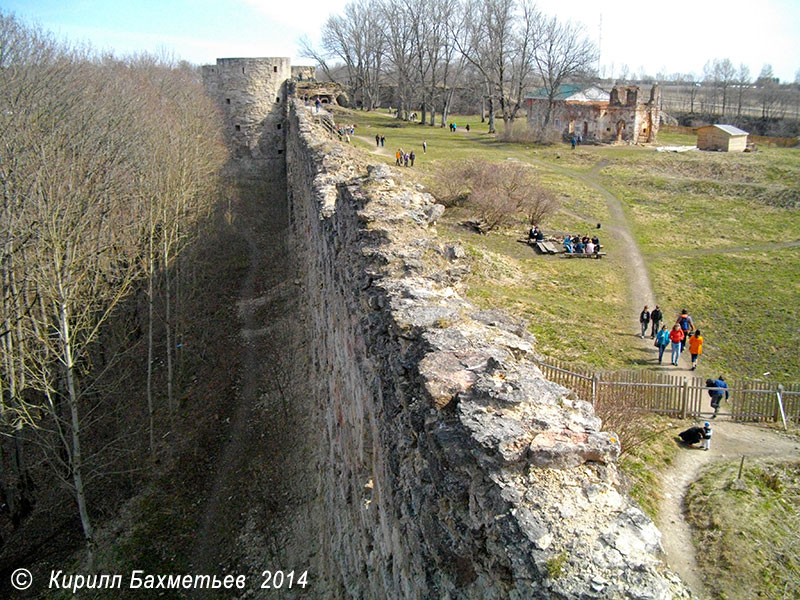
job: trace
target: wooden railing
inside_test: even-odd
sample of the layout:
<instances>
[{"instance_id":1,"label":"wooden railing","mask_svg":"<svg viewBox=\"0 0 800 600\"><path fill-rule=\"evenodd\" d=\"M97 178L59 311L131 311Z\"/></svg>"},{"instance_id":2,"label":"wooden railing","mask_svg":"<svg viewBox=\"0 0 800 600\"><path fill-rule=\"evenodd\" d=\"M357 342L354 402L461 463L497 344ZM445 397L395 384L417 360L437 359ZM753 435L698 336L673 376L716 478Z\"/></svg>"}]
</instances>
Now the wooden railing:
<instances>
[{"instance_id":1,"label":"wooden railing","mask_svg":"<svg viewBox=\"0 0 800 600\"><path fill-rule=\"evenodd\" d=\"M535 361L547 378L572 390L582 399L592 403L598 409L602 409L604 405L611 404L683 418L709 416L711 411L703 408L709 389L701 377L685 377L643 370L607 370L595 371L548 358L546 362L539 360ZM784 383L727 379L729 398L723 401L721 412L738 421L751 421L800 422L800 383Z\"/></svg>"}]
</instances>

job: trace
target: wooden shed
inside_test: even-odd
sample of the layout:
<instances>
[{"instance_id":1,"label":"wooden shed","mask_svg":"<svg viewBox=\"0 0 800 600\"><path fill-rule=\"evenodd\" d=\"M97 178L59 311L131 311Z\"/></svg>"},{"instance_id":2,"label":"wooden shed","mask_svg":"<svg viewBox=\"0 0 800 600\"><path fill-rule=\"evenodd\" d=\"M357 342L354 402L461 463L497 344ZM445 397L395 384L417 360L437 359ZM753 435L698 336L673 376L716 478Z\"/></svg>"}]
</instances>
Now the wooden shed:
<instances>
[{"instance_id":1,"label":"wooden shed","mask_svg":"<svg viewBox=\"0 0 800 600\"><path fill-rule=\"evenodd\" d=\"M717 124L698 128L697 133L697 147L701 150L713 150L731 152L744 152L747 145L748 132L742 130L730 125L721 125Z\"/></svg>"}]
</instances>

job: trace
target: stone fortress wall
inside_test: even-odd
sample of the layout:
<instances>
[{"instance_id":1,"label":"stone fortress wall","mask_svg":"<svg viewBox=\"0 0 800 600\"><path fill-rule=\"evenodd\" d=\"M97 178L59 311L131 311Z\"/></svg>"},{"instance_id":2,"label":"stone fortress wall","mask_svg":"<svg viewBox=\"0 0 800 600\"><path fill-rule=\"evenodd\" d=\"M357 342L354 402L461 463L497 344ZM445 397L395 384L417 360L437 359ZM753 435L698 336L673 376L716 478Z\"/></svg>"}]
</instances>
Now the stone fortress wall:
<instances>
[{"instance_id":1,"label":"stone fortress wall","mask_svg":"<svg viewBox=\"0 0 800 600\"><path fill-rule=\"evenodd\" d=\"M427 193L401 182L398 172L384 165L367 165L363 155L334 139L311 108L293 97L290 81L284 107L286 172L292 232L298 249L299 288L310 308L313 397L307 400L317 426L308 434L315 449L316 499L305 510L305 526L313 520L319 543L310 569L318 583L314 598L427 598L658 599L689 598L688 593L659 560L660 534L651 521L620 490L616 461L620 446L612 433L603 432L590 406L562 387L546 380L531 361L536 343L523 324L499 312L478 310L463 298L460 280L470 267L461 248L440 243L435 234L435 221L443 209ZM252 158L243 157L242 174L252 176ZM257 141L244 139L242 148L253 148Z\"/></svg>"}]
</instances>

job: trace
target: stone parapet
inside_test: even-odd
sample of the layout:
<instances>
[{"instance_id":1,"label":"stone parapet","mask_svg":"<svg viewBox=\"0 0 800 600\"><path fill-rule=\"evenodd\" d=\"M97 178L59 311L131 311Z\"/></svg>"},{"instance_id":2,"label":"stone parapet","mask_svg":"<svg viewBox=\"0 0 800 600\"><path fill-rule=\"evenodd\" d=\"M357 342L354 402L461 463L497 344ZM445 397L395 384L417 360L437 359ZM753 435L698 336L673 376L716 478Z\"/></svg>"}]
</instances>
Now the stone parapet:
<instances>
[{"instance_id":1,"label":"stone parapet","mask_svg":"<svg viewBox=\"0 0 800 600\"><path fill-rule=\"evenodd\" d=\"M435 235L435 220L442 210L423 190L403 183L399 171L385 165L368 165L360 153L334 139L317 121L314 109L297 100L290 101L286 145L290 211L294 235L301 249L302 290L311 307L315 396L312 404L318 426L317 489L325 514L320 526L315 569L319 597L356 598L672 599L689 597L681 582L660 563L660 532L621 490L616 462L620 446L613 432L604 432L591 407L564 388L545 379L531 360L537 343L520 321L498 312L480 310L464 299L461 279L470 266L462 248L442 243Z\"/></svg>"}]
</instances>

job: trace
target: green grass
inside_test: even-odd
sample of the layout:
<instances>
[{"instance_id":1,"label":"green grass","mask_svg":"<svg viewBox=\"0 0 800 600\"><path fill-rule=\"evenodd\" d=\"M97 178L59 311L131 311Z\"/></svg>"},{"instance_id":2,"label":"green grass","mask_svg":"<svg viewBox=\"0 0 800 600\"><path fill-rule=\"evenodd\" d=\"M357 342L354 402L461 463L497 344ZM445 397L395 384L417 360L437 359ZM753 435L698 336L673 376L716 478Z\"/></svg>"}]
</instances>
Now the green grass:
<instances>
[{"instance_id":1,"label":"green grass","mask_svg":"<svg viewBox=\"0 0 800 600\"><path fill-rule=\"evenodd\" d=\"M660 472L670 466L674 460L679 448L673 441L674 435L669 435L669 431L679 432L689 425L685 422L679 423L657 415L636 415L642 422L642 428L647 432L643 437L643 442L625 451L620 458L620 467L625 474L628 491L650 517L655 520L658 516L661 497L661 485Z\"/></svg>"},{"instance_id":2,"label":"green grass","mask_svg":"<svg viewBox=\"0 0 800 600\"><path fill-rule=\"evenodd\" d=\"M706 470L701 478L691 485L686 500L687 518L696 530L694 537L698 550L697 560L706 583L714 598L729 600L744 598L758 598L779 599L800 597L800 513L800 462L777 462L767 461L746 463L741 483L735 484L740 462L716 463Z\"/></svg>"},{"instance_id":3,"label":"green grass","mask_svg":"<svg viewBox=\"0 0 800 600\"><path fill-rule=\"evenodd\" d=\"M699 368L757 377L768 371L775 377L800 381L800 362L791 359L798 342L798 282L800 247L768 251L777 243L800 242L800 208L792 205L800 200L800 156L795 149L766 148L755 153L659 153L648 147L582 145L573 150L565 143L548 146L498 141L477 116L452 115L460 130L401 123L385 114L344 111L339 120L358 123L356 145L373 152L375 133L385 134L388 156L372 156L392 165L396 148L415 149L417 162L407 175L421 182L449 162L479 157L498 162L513 159L533 165L543 185L555 191L562 209L542 225L546 232L590 234L595 223L607 223L609 215L604 197L589 183L595 181L616 195L622 202L634 234L644 254L658 302L664 307L667 320L686 306L704 332L707 349ZM458 224L470 216L466 209L449 210L440 222L440 234L450 240L464 242L474 262L467 295L480 306L504 308L528 318L541 354L591 365L615 368L638 364L640 356L623 326L640 308L631 306L621 246L604 228L599 234L610 255L602 261L571 260L538 256L515 240L528 228L523 221L506 230L480 237ZM659 145L692 145L694 136L661 132ZM421 155L422 139L428 140L428 154ZM469 122L471 132L462 129Z\"/></svg>"},{"instance_id":4,"label":"green grass","mask_svg":"<svg viewBox=\"0 0 800 600\"><path fill-rule=\"evenodd\" d=\"M798 362L795 349L800 346L800 305L797 300L800 296L800 247L777 251L703 255L690 257L654 258L650 261L654 287L662 292L660 296L665 306L672 309L667 315L677 314L684 304L691 307L693 317L704 338L704 351L698 367L710 375L724 373L758 377L769 371L769 378L791 381L798 378Z\"/></svg>"}]
</instances>

